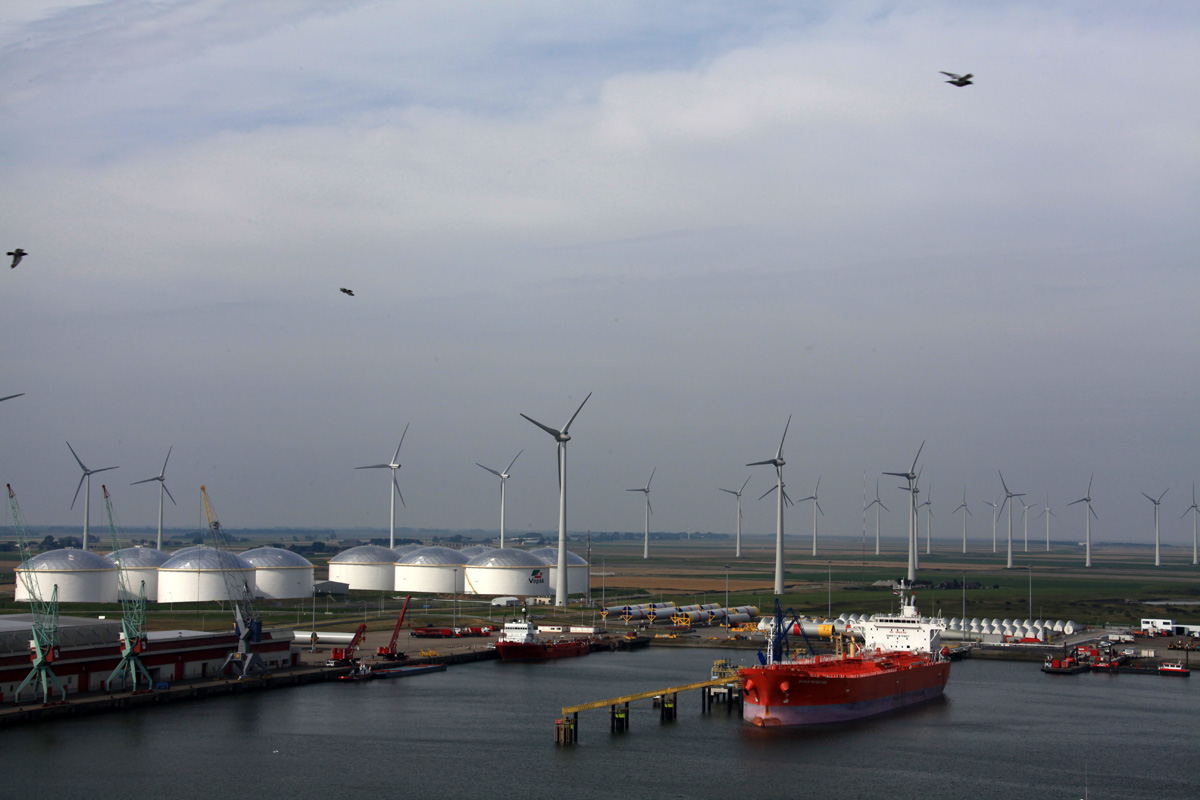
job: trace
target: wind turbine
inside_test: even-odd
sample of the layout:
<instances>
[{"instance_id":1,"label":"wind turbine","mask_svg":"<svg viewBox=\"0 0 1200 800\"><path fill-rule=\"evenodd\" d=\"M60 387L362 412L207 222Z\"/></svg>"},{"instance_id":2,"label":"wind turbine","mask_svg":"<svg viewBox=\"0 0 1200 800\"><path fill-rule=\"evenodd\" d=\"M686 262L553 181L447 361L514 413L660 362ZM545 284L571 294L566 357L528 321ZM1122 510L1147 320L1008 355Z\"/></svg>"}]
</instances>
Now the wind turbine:
<instances>
[{"instance_id":1,"label":"wind turbine","mask_svg":"<svg viewBox=\"0 0 1200 800\"><path fill-rule=\"evenodd\" d=\"M774 590L774 595L782 595L784 591L784 505L785 501L791 505L791 499L786 495L783 478L783 467L786 463L782 455L783 446L787 431L790 424L791 415L789 415L775 458L758 462L751 462L746 466L765 465L771 465L775 467L777 475L777 486L763 494L759 499L763 499L773 491L778 490L777 503L777 529Z\"/></svg>"},{"instance_id":2,"label":"wind turbine","mask_svg":"<svg viewBox=\"0 0 1200 800\"><path fill-rule=\"evenodd\" d=\"M137 485L154 481L160 482L160 494L158 508L158 531L156 548L162 550L163 516L163 492L171 499L173 504L178 505L169 491L165 486L165 471L173 446L170 446L162 468L158 476L143 480L134 482L130 485Z\"/></svg>"},{"instance_id":3,"label":"wind turbine","mask_svg":"<svg viewBox=\"0 0 1200 800\"><path fill-rule=\"evenodd\" d=\"M962 552L967 554L967 516L969 515L973 516L967 505L965 488L964 486L963 501L952 513L957 513L960 509L966 512L963 518L963 537Z\"/></svg>"},{"instance_id":4,"label":"wind turbine","mask_svg":"<svg viewBox=\"0 0 1200 800\"><path fill-rule=\"evenodd\" d=\"M998 502L987 501L983 501L983 503L990 506L993 511L993 553L997 553L997 532L996 534L997 524L998 509L999 505Z\"/></svg>"},{"instance_id":5,"label":"wind turbine","mask_svg":"<svg viewBox=\"0 0 1200 800\"><path fill-rule=\"evenodd\" d=\"M644 550L643 555L644 559L648 559L648 536L649 516L653 513L650 501L650 485L657 467L653 468L650 476L644 488L639 488L627 489L627 491L634 492L642 492L645 496L645 517L644 540Z\"/></svg>"},{"instance_id":6,"label":"wind turbine","mask_svg":"<svg viewBox=\"0 0 1200 800\"><path fill-rule=\"evenodd\" d=\"M1153 503L1154 507L1155 537L1155 566L1161 566L1160 549L1159 522L1159 508L1162 499L1169 490L1169 487L1156 499L1142 491L1142 494Z\"/></svg>"},{"instance_id":7,"label":"wind turbine","mask_svg":"<svg viewBox=\"0 0 1200 800\"><path fill-rule=\"evenodd\" d=\"M876 521L876 533L875 554L880 555L880 513L879 508L890 511L881 501L879 495L879 482L877 479L876 492L876 496L874 500L864 508L864 512L873 506L877 506Z\"/></svg>"},{"instance_id":8,"label":"wind turbine","mask_svg":"<svg viewBox=\"0 0 1200 800\"><path fill-rule=\"evenodd\" d=\"M742 519L741 502L741 496L751 477L748 477L739 490L719 489L720 491L733 494L737 499L736 547L735 557L740 558L741 556L740 540L741 536L741 523Z\"/></svg>"},{"instance_id":9,"label":"wind turbine","mask_svg":"<svg viewBox=\"0 0 1200 800\"><path fill-rule=\"evenodd\" d=\"M1023 507L1023 517L1024 539L1024 552L1028 552L1028 511L1033 506L1028 505L1021 499L1021 503Z\"/></svg>"},{"instance_id":10,"label":"wind turbine","mask_svg":"<svg viewBox=\"0 0 1200 800\"><path fill-rule=\"evenodd\" d=\"M557 443L558 461L558 474L560 487L558 561L557 568L555 606L567 607L567 554L566 545L567 541L566 494L566 443L570 441L569 428L591 395L590 391L582 403L561 430L556 430L537 421L522 413L522 417L551 435Z\"/></svg>"},{"instance_id":11,"label":"wind turbine","mask_svg":"<svg viewBox=\"0 0 1200 800\"><path fill-rule=\"evenodd\" d=\"M916 531L917 497L917 491L915 487L915 482L917 478L916 465L925 442L923 441L909 470L905 473L893 472L882 473L907 479L910 496L909 526L908 535L908 581L910 585L915 581L917 556L915 547Z\"/></svg>"},{"instance_id":12,"label":"wind turbine","mask_svg":"<svg viewBox=\"0 0 1200 800\"><path fill-rule=\"evenodd\" d=\"M16 398L24 395L24 393L19 393L3 397L0 397L0 402Z\"/></svg>"},{"instance_id":13,"label":"wind turbine","mask_svg":"<svg viewBox=\"0 0 1200 800\"><path fill-rule=\"evenodd\" d=\"M927 507L926 518L927 523L926 528L926 555L931 555L931 537L930 533L931 521L933 514L932 510L931 491L931 485L929 486L927 500L920 507Z\"/></svg>"},{"instance_id":14,"label":"wind turbine","mask_svg":"<svg viewBox=\"0 0 1200 800\"><path fill-rule=\"evenodd\" d=\"M1195 484L1193 484L1192 493L1192 504L1184 513L1181 519L1187 516L1188 513L1193 513L1193 565L1200 564L1200 547L1198 547L1200 540L1197 535L1197 517L1200 517L1200 507L1197 503L1195 491Z\"/></svg>"},{"instance_id":15,"label":"wind turbine","mask_svg":"<svg viewBox=\"0 0 1200 800\"><path fill-rule=\"evenodd\" d=\"M1048 501L1048 496L1047 494L1046 504L1041 515L1046 517L1046 551L1050 553L1050 518L1054 516Z\"/></svg>"},{"instance_id":16,"label":"wind turbine","mask_svg":"<svg viewBox=\"0 0 1200 800\"><path fill-rule=\"evenodd\" d=\"M814 494L799 501L804 502L810 500L814 501L813 514L813 535L812 554L814 557L818 555L818 525L817 520L818 516L818 512L823 516L823 510L819 505L818 493L821 476L819 476L814 490Z\"/></svg>"},{"instance_id":17,"label":"wind turbine","mask_svg":"<svg viewBox=\"0 0 1200 800\"><path fill-rule=\"evenodd\" d=\"M476 465L500 478L500 497L501 501L500 534L500 547L504 549L505 533L505 486L506 480L510 477L509 471L519 456L523 453L523 448L502 472L476 462Z\"/></svg>"},{"instance_id":18,"label":"wind turbine","mask_svg":"<svg viewBox=\"0 0 1200 800\"><path fill-rule=\"evenodd\" d=\"M1092 517L1098 518L1091 506L1091 501L1090 492L1094 476L1094 472L1089 479L1088 490L1084 497L1067 505L1073 505L1082 502L1086 503L1085 524L1085 567L1092 567L1091 548L1090 521Z\"/></svg>"},{"instance_id":19,"label":"wind turbine","mask_svg":"<svg viewBox=\"0 0 1200 800\"><path fill-rule=\"evenodd\" d=\"M90 470L84 465L68 442L68 447L83 472L70 508L73 508L78 496L80 488L85 488L85 509L82 544L82 548L85 552L88 548L90 504L90 475L93 474L118 468L117 466L107 467L95 470Z\"/></svg>"},{"instance_id":20,"label":"wind turbine","mask_svg":"<svg viewBox=\"0 0 1200 800\"><path fill-rule=\"evenodd\" d=\"M1008 488L1003 478L1002 473L999 472L1005 497L1000 507L1001 514L1006 504L1009 510L1008 521L1008 532L1007 559L1006 568L1010 569L1013 568L1012 525L1012 504L1010 501L1015 497L1023 497L1024 493L1012 493Z\"/></svg>"},{"instance_id":21,"label":"wind turbine","mask_svg":"<svg viewBox=\"0 0 1200 800\"><path fill-rule=\"evenodd\" d=\"M380 464L357 467L354 469L369 469L388 468L392 471L391 485L389 489L390 503L390 528L389 549L393 549L395 545L395 497L399 495L402 505L406 507L396 477L396 470L402 466L398 461L398 456L409 425L407 423L393 457L389 462Z\"/></svg>"}]
</instances>

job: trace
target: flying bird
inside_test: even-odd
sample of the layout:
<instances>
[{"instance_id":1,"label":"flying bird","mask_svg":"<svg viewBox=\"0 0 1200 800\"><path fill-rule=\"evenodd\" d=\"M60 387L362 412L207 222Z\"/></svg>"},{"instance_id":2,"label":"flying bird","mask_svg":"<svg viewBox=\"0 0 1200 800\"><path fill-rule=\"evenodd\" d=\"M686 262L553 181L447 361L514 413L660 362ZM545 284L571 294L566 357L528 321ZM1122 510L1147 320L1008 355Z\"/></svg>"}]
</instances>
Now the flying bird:
<instances>
[{"instance_id":1,"label":"flying bird","mask_svg":"<svg viewBox=\"0 0 1200 800\"><path fill-rule=\"evenodd\" d=\"M13 258L10 268L15 268L21 261L25 255L27 255L26 251L20 248L17 248L12 251L6 253Z\"/></svg>"},{"instance_id":2,"label":"flying bird","mask_svg":"<svg viewBox=\"0 0 1200 800\"><path fill-rule=\"evenodd\" d=\"M959 75L954 73L943 71L939 71L944 75L948 76L952 80L944 81L958 87L962 87L973 84L973 74L969 73L965 75Z\"/></svg>"},{"instance_id":3,"label":"flying bird","mask_svg":"<svg viewBox=\"0 0 1200 800\"><path fill-rule=\"evenodd\" d=\"M355 296L355 292L350 289L346 288L340 288L339 291L349 296Z\"/></svg>"}]
</instances>

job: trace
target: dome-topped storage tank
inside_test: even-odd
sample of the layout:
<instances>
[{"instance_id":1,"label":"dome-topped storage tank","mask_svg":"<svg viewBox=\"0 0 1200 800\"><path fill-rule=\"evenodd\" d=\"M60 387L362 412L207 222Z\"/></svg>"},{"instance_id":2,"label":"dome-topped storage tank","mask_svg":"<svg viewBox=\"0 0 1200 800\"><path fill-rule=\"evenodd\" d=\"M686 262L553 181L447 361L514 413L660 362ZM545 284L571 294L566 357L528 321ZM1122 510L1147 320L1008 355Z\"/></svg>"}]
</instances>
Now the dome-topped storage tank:
<instances>
[{"instance_id":1,"label":"dome-topped storage tank","mask_svg":"<svg viewBox=\"0 0 1200 800\"><path fill-rule=\"evenodd\" d=\"M237 555L205 546L195 546L180 550L159 567L158 603L231 601L227 588L225 572L229 571L240 586L243 582L253 593L256 587L254 566Z\"/></svg>"},{"instance_id":2,"label":"dome-topped storage tank","mask_svg":"<svg viewBox=\"0 0 1200 800\"><path fill-rule=\"evenodd\" d=\"M281 599L304 598L311 596L314 582L314 565L305 558L290 550L274 547L262 547L242 552L240 556L255 567L255 576L258 596L270 599Z\"/></svg>"},{"instance_id":3,"label":"dome-topped storage tank","mask_svg":"<svg viewBox=\"0 0 1200 800\"><path fill-rule=\"evenodd\" d=\"M589 577L589 567L587 561L580 556L568 550L566 555L567 561L567 594L582 594L587 592ZM551 587L557 586L558 547L541 547L529 552L541 558L550 568L549 578Z\"/></svg>"},{"instance_id":4,"label":"dome-topped storage tank","mask_svg":"<svg viewBox=\"0 0 1200 800\"><path fill-rule=\"evenodd\" d=\"M390 548L395 555L397 560L402 557L408 554L424 547L424 545L416 544L406 544Z\"/></svg>"},{"instance_id":5,"label":"dome-topped storage tank","mask_svg":"<svg viewBox=\"0 0 1200 800\"><path fill-rule=\"evenodd\" d=\"M345 583L353 590L366 590L391 591L395 588L394 575L394 567L397 557L391 549L376 545L363 545L348 549L334 556L329 562L329 580Z\"/></svg>"},{"instance_id":6,"label":"dome-topped storage tank","mask_svg":"<svg viewBox=\"0 0 1200 800\"><path fill-rule=\"evenodd\" d=\"M119 563L125 574L131 596L135 598L143 584L146 601L156 602L158 589L158 568L172 557L164 552L151 547L131 547L106 554L105 558L115 565ZM118 563L118 553L120 558Z\"/></svg>"},{"instance_id":7,"label":"dome-topped storage tank","mask_svg":"<svg viewBox=\"0 0 1200 800\"><path fill-rule=\"evenodd\" d=\"M474 557L466 566L467 590L475 594L505 596L549 596L553 591L549 576L550 571L544 561L532 552L508 548L491 549Z\"/></svg>"},{"instance_id":8,"label":"dome-topped storage tank","mask_svg":"<svg viewBox=\"0 0 1200 800\"><path fill-rule=\"evenodd\" d=\"M117 571L114 564L98 554L73 548L66 548L42 552L16 568L16 581L15 600L19 602L30 600L26 585L26 580L35 582L38 592L44 600L49 600L56 585L58 589L58 601L65 603L111 603L117 601Z\"/></svg>"},{"instance_id":9,"label":"dome-topped storage tank","mask_svg":"<svg viewBox=\"0 0 1200 800\"><path fill-rule=\"evenodd\" d=\"M400 558L393 571L396 591L438 593L463 592L466 585L466 576L465 565L470 559L460 551L444 547L432 546L416 550Z\"/></svg>"},{"instance_id":10,"label":"dome-topped storage tank","mask_svg":"<svg viewBox=\"0 0 1200 800\"><path fill-rule=\"evenodd\" d=\"M497 549L487 545L473 545L459 549L459 552L473 559L475 557L483 553Z\"/></svg>"}]
</instances>

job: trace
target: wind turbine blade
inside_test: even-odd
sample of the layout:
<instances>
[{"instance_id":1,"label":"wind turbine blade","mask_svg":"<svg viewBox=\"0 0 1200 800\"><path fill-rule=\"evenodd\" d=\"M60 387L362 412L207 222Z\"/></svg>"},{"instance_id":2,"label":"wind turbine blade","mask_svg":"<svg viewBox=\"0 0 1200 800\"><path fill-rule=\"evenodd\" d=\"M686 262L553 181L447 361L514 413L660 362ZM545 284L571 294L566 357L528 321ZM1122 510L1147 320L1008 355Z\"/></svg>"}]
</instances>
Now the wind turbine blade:
<instances>
[{"instance_id":1,"label":"wind turbine blade","mask_svg":"<svg viewBox=\"0 0 1200 800\"><path fill-rule=\"evenodd\" d=\"M68 440L66 443L73 456L83 471L87 473L87 468L78 457L74 450L70 445Z\"/></svg>"},{"instance_id":2,"label":"wind turbine blade","mask_svg":"<svg viewBox=\"0 0 1200 800\"><path fill-rule=\"evenodd\" d=\"M787 494L785 489L783 495L784 500L788 505L789 507L793 507L795 504Z\"/></svg>"},{"instance_id":3,"label":"wind turbine blade","mask_svg":"<svg viewBox=\"0 0 1200 800\"><path fill-rule=\"evenodd\" d=\"M162 482L162 489L171 500L174 505L177 505L177 503L174 499L169 490L165 485L165 482Z\"/></svg>"},{"instance_id":4,"label":"wind turbine blade","mask_svg":"<svg viewBox=\"0 0 1200 800\"><path fill-rule=\"evenodd\" d=\"M998 471L1006 496L1011 496L1011 495L1003 478L1002 472Z\"/></svg>"},{"instance_id":5,"label":"wind turbine blade","mask_svg":"<svg viewBox=\"0 0 1200 800\"><path fill-rule=\"evenodd\" d=\"M402 507L406 507L405 502L394 473L393 474L392 481L398 495L402 503Z\"/></svg>"},{"instance_id":6,"label":"wind turbine blade","mask_svg":"<svg viewBox=\"0 0 1200 800\"><path fill-rule=\"evenodd\" d=\"M814 499L816 498L817 494L819 491L819 486L821 479L822 476L819 476L814 491Z\"/></svg>"},{"instance_id":7,"label":"wind turbine blade","mask_svg":"<svg viewBox=\"0 0 1200 800\"><path fill-rule=\"evenodd\" d=\"M649 490L650 485L654 476L656 469L656 467L654 467L646 485L646 489Z\"/></svg>"},{"instance_id":8,"label":"wind turbine blade","mask_svg":"<svg viewBox=\"0 0 1200 800\"><path fill-rule=\"evenodd\" d=\"M1088 509L1094 518L1098 520L1098 516L1094 510L1094 508L1093 510L1089 504Z\"/></svg>"},{"instance_id":9,"label":"wind turbine blade","mask_svg":"<svg viewBox=\"0 0 1200 800\"><path fill-rule=\"evenodd\" d=\"M1161 502L1162 499L1169 490L1169 488L1168 488L1160 495L1157 502Z\"/></svg>"},{"instance_id":10,"label":"wind turbine blade","mask_svg":"<svg viewBox=\"0 0 1200 800\"><path fill-rule=\"evenodd\" d=\"M643 492L645 491L641 488L630 488L625 490L628 492Z\"/></svg>"},{"instance_id":11,"label":"wind turbine blade","mask_svg":"<svg viewBox=\"0 0 1200 800\"><path fill-rule=\"evenodd\" d=\"M823 510L819 504L819 500L818 502L814 497L814 502L817 509L819 513L823 516L824 514Z\"/></svg>"},{"instance_id":12,"label":"wind turbine blade","mask_svg":"<svg viewBox=\"0 0 1200 800\"><path fill-rule=\"evenodd\" d=\"M514 458L507 467L504 471L507 474L511 468L515 463L515 462L523 452L523 448Z\"/></svg>"},{"instance_id":13,"label":"wind turbine blade","mask_svg":"<svg viewBox=\"0 0 1200 800\"><path fill-rule=\"evenodd\" d=\"M1090 491L1092 487L1092 483L1094 478L1094 473L1090 476L1089 481L1089 483L1087 492L1087 496L1090 496Z\"/></svg>"},{"instance_id":14,"label":"wind turbine blade","mask_svg":"<svg viewBox=\"0 0 1200 800\"><path fill-rule=\"evenodd\" d=\"M398 463L398 456L409 426L407 423L403 433L402 431L402 436L394 455L390 463Z\"/></svg>"},{"instance_id":15,"label":"wind turbine blade","mask_svg":"<svg viewBox=\"0 0 1200 800\"><path fill-rule=\"evenodd\" d=\"M86 472L81 478L71 504L70 508L73 509L73 508L78 496L78 494L83 485L84 481L87 476Z\"/></svg>"},{"instance_id":16,"label":"wind turbine blade","mask_svg":"<svg viewBox=\"0 0 1200 800\"><path fill-rule=\"evenodd\" d=\"M762 500L773 492L779 487L773 486L757 499Z\"/></svg>"},{"instance_id":17,"label":"wind turbine blade","mask_svg":"<svg viewBox=\"0 0 1200 800\"><path fill-rule=\"evenodd\" d=\"M1145 497L1153 503L1156 503L1155 499L1146 493L1142 492L1143 496Z\"/></svg>"},{"instance_id":18,"label":"wind turbine blade","mask_svg":"<svg viewBox=\"0 0 1200 800\"><path fill-rule=\"evenodd\" d=\"M793 415L789 415L781 440L777 453L776 459L782 458L782 450L784 442L788 429L790 426L790 421Z\"/></svg>"},{"instance_id":19,"label":"wind turbine blade","mask_svg":"<svg viewBox=\"0 0 1200 800\"><path fill-rule=\"evenodd\" d=\"M169 461L170 456L174 446L170 446L161 471L159 477L163 477L165 474L165 470Z\"/></svg>"},{"instance_id":20,"label":"wind turbine blade","mask_svg":"<svg viewBox=\"0 0 1200 800\"><path fill-rule=\"evenodd\" d=\"M771 465L775 464L775 459L770 459L772 460L768 460L757 462L752 462L747 464L746 466L767 465Z\"/></svg>"},{"instance_id":21,"label":"wind turbine blade","mask_svg":"<svg viewBox=\"0 0 1200 800\"><path fill-rule=\"evenodd\" d=\"M741 488L736 494L740 494L745 488L752 476L748 476L746 480ZM1194 488L1193 490L1193 496L1194 494Z\"/></svg>"},{"instance_id":22,"label":"wind turbine blade","mask_svg":"<svg viewBox=\"0 0 1200 800\"><path fill-rule=\"evenodd\" d=\"M375 464L377 465L372 465L356 467L353 469L364 469L391 468L391 464Z\"/></svg>"},{"instance_id":23,"label":"wind turbine blade","mask_svg":"<svg viewBox=\"0 0 1200 800\"><path fill-rule=\"evenodd\" d=\"M719 488L719 492L720 491L732 494L736 496L738 492L734 490L730 490L722 488Z\"/></svg>"},{"instance_id":24,"label":"wind turbine blade","mask_svg":"<svg viewBox=\"0 0 1200 800\"><path fill-rule=\"evenodd\" d=\"M878 501L880 506L881 506L885 509L883 510L888 510L890 513L890 509L880 501Z\"/></svg>"},{"instance_id":25,"label":"wind turbine blade","mask_svg":"<svg viewBox=\"0 0 1200 800\"><path fill-rule=\"evenodd\" d=\"M881 474L885 475L908 478L909 473L885 472L881 473Z\"/></svg>"},{"instance_id":26,"label":"wind turbine blade","mask_svg":"<svg viewBox=\"0 0 1200 800\"><path fill-rule=\"evenodd\" d=\"M134 482L129 485L137 485L160 480L160 477L156 476L156 477L151 478Z\"/></svg>"},{"instance_id":27,"label":"wind turbine blade","mask_svg":"<svg viewBox=\"0 0 1200 800\"><path fill-rule=\"evenodd\" d=\"M646 497L647 507L649 511L651 515L654 513L652 506L650 502L650 501L648 493Z\"/></svg>"},{"instance_id":28,"label":"wind turbine blade","mask_svg":"<svg viewBox=\"0 0 1200 800\"><path fill-rule=\"evenodd\" d=\"M498 477L503 477L500 472L492 468L483 465L477 462L475 462L478 466L495 475Z\"/></svg>"},{"instance_id":29,"label":"wind turbine blade","mask_svg":"<svg viewBox=\"0 0 1200 800\"><path fill-rule=\"evenodd\" d=\"M1088 498L1081 498L1081 499L1074 501L1071 502L1067 504L1068 506L1077 504L1085 501Z\"/></svg>"},{"instance_id":30,"label":"wind turbine blade","mask_svg":"<svg viewBox=\"0 0 1200 800\"><path fill-rule=\"evenodd\" d=\"M567 433L570 426L578 415L590 397L592 393L590 392L576 411L571 417L563 428L562 433Z\"/></svg>"},{"instance_id":31,"label":"wind turbine blade","mask_svg":"<svg viewBox=\"0 0 1200 800\"><path fill-rule=\"evenodd\" d=\"M557 440L560 434L560 431L551 428L541 423L522 413L519 415L526 419L551 435Z\"/></svg>"},{"instance_id":32,"label":"wind turbine blade","mask_svg":"<svg viewBox=\"0 0 1200 800\"><path fill-rule=\"evenodd\" d=\"M910 469L910 474L915 468L920 455L926 442L923 440L914 459L912 466Z\"/></svg>"},{"instance_id":33,"label":"wind turbine blade","mask_svg":"<svg viewBox=\"0 0 1200 800\"><path fill-rule=\"evenodd\" d=\"M105 471L113 470L119 468L119 466L113 466L94 470L92 472L93 474Z\"/></svg>"},{"instance_id":34,"label":"wind turbine blade","mask_svg":"<svg viewBox=\"0 0 1200 800\"><path fill-rule=\"evenodd\" d=\"M22 396L25 394L23 393L19 393L17 394L11 395L0 398L0 402Z\"/></svg>"}]
</instances>

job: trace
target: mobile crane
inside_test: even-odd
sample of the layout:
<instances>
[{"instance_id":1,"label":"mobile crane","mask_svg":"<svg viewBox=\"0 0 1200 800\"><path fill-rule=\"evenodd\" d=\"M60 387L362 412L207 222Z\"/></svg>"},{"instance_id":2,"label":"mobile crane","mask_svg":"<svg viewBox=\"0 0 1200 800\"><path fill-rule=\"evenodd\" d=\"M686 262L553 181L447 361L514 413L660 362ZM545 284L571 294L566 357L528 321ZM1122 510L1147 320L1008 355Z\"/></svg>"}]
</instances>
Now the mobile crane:
<instances>
[{"instance_id":1,"label":"mobile crane","mask_svg":"<svg viewBox=\"0 0 1200 800\"><path fill-rule=\"evenodd\" d=\"M355 664L355 653L358 646L364 640L366 629L366 623L361 623L357 629L350 643L344 648L337 647L331 648L331 658L327 660L325 666L330 667L349 666Z\"/></svg>"},{"instance_id":2,"label":"mobile crane","mask_svg":"<svg viewBox=\"0 0 1200 800\"><path fill-rule=\"evenodd\" d=\"M406 654L397 651L397 643L404 620L408 604L411 596L406 594L404 604L399 617L394 628L390 641L387 647L378 647L376 656L387 661L405 661L409 658Z\"/></svg>"}]
</instances>

